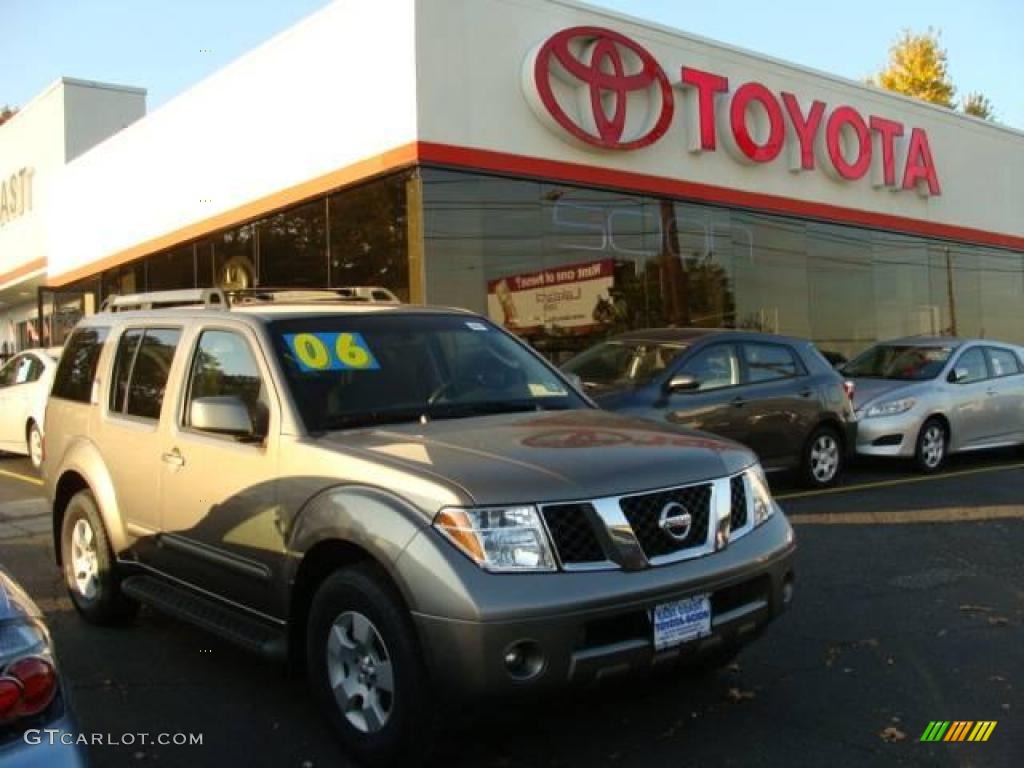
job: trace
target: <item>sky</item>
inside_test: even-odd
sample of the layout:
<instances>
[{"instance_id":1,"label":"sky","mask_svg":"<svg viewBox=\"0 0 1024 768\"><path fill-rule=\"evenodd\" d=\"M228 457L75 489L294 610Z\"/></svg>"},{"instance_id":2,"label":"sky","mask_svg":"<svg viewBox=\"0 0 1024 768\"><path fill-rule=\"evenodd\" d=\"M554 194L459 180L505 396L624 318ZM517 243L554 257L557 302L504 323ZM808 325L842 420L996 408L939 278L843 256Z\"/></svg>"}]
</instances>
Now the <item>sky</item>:
<instances>
[{"instance_id":1,"label":"sky","mask_svg":"<svg viewBox=\"0 0 1024 768\"><path fill-rule=\"evenodd\" d=\"M0 104L22 105L61 75L145 87L149 90L148 107L151 111L286 27L327 4L328 0L0 0L0 35L3 41L3 64L0 68ZM1024 47L1020 39L1024 24L1024 0L861 0L855 5L839 5L818 0L729 0L728 4L669 0L591 0L595 4L751 50L860 81L885 65L889 46L905 27L921 32L930 26L940 30L958 95L977 89L991 98L999 121L1024 131Z\"/></svg>"}]
</instances>

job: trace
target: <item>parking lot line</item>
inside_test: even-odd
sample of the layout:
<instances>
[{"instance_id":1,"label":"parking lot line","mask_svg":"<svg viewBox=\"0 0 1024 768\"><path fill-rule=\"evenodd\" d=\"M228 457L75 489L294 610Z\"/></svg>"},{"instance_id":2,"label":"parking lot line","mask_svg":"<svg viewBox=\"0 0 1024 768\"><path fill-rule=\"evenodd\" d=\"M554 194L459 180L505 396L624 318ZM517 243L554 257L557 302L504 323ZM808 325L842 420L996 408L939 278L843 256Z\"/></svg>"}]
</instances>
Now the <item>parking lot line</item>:
<instances>
[{"instance_id":1,"label":"parking lot line","mask_svg":"<svg viewBox=\"0 0 1024 768\"><path fill-rule=\"evenodd\" d=\"M988 506L971 508L957 507L867 512L834 512L798 513L786 516L793 525L869 525L892 524L956 523L1014 519L1024 519L1024 506Z\"/></svg>"},{"instance_id":2,"label":"parking lot line","mask_svg":"<svg viewBox=\"0 0 1024 768\"><path fill-rule=\"evenodd\" d=\"M39 478L6 470L0 469L0 476L8 477L39 486L43 486L43 481Z\"/></svg>"},{"instance_id":3,"label":"parking lot line","mask_svg":"<svg viewBox=\"0 0 1024 768\"><path fill-rule=\"evenodd\" d=\"M937 474L855 484L826 489L793 493L777 494L776 498L780 500L808 498L820 496L840 494L855 491L927 482L986 473L1019 469L1024 469L1024 461L1012 464L991 466L941 473Z\"/></svg>"}]
</instances>

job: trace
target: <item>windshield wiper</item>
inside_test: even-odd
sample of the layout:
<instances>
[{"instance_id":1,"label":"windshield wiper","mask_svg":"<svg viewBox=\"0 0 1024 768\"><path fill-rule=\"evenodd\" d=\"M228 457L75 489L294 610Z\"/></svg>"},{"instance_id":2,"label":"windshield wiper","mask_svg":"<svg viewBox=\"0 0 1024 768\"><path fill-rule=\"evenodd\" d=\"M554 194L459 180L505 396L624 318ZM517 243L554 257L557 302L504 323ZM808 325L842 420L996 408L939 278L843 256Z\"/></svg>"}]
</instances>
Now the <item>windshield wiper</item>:
<instances>
[{"instance_id":1,"label":"windshield wiper","mask_svg":"<svg viewBox=\"0 0 1024 768\"><path fill-rule=\"evenodd\" d=\"M378 425L417 422L422 420L423 413L421 409L414 408L383 411L373 411L334 415L325 421L325 430L352 429Z\"/></svg>"},{"instance_id":2,"label":"windshield wiper","mask_svg":"<svg viewBox=\"0 0 1024 768\"><path fill-rule=\"evenodd\" d=\"M425 414L428 419L453 419L484 415L491 415L509 413L538 412L548 410L566 410L568 406L553 403L547 404L540 400L534 401L489 401L436 404L428 407Z\"/></svg>"}]
</instances>

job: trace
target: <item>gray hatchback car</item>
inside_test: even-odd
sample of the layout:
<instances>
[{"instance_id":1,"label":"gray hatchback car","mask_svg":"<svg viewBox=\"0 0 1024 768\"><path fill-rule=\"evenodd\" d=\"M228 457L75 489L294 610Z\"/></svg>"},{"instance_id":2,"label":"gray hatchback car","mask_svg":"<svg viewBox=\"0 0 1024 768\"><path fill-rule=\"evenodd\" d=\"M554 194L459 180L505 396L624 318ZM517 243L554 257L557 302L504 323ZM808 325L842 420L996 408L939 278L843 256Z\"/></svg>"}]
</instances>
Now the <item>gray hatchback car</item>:
<instances>
[{"instance_id":1,"label":"gray hatchback car","mask_svg":"<svg viewBox=\"0 0 1024 768\"><path fill-rule=\"evenodd\" d=\"M663 663L725 661L787 607L793 592L794 535L751 452L729 441L601 411L526 345L478 315L461 311L324 300L325 294L269 294L231 305L215 291L126 296L78 325L65 349L47 409L44 472L58 554L74 606L90 622L123 622L142 601L266 654L304 662L312 689L343 745L366 763L395 764L422 757L444 701L562 686Z\"/></svg>"}]
</instances>

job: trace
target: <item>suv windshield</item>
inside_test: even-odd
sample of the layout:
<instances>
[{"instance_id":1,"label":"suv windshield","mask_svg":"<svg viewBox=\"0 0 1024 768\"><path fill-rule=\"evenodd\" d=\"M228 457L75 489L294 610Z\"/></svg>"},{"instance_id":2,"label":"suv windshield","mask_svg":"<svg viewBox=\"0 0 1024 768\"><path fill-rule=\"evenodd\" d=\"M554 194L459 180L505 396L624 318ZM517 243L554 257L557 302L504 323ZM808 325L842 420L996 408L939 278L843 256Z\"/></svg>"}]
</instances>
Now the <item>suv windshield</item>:
<instances>
[{"instance_id":1,"label":"suv windshield","mask_svg":"<svg viewBox=\"0 0 1024 768\"><path fill-rule=\"evenodd\" d=\"M643 385L652 380L676 359L686 348L686 344L635 340L608 340L597 345L566 362L562 367L565 372L578 375L588 390Z\"/></svg>"},{"instance_id":2,"label":"suv windshield","mask_svg":"<svg viewBox=\"0 0 1024 768\"><path fill-rule=\"evenodd\" d=\"M363 427L371 425L533 410L560 410L585 407L583 399L565 386L555 372L514 338L482 319L470 316L405 314L399 315L327 315L275 321L268 326L296 403L310 432Z\"/></svg>"},{"instance_id":3,"label":"suv windshield","mask_svg":"<svg viewBox=\"0 0 1024 768\"><path fill-rule=\"evenodd\" d=\"M842 374L851 377L866 377L905 380L927 380L937 377L954 351L955 346L931 346L882 344L870 348L842 368Z\"/></svg>"}]
</instances>

